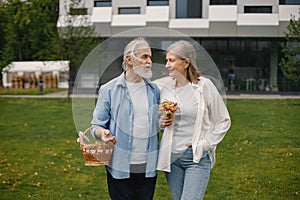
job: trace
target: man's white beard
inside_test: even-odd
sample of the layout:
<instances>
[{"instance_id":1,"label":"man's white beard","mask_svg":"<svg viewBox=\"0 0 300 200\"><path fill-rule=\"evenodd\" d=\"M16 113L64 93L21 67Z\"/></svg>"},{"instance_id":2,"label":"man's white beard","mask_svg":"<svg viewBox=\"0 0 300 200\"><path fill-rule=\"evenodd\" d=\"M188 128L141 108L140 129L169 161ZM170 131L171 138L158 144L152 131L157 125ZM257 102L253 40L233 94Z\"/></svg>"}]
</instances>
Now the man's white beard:
<instances>
[{"instance_id":1,"label":"man's white beard","mask_svg":"<svg viewBox=\"0 0 300 200\"><path fill-rule=\"evenodd\" d=\"M134 63L133 68L134 72L138 75L143 78L147 78L147 79L152 77L152 75L151 64L146 64L141 67L137 67ZM151 68L148 69L148 67L149 67ZM147 67L147 71L146 70Z\"/></svg>"}]
</instances>

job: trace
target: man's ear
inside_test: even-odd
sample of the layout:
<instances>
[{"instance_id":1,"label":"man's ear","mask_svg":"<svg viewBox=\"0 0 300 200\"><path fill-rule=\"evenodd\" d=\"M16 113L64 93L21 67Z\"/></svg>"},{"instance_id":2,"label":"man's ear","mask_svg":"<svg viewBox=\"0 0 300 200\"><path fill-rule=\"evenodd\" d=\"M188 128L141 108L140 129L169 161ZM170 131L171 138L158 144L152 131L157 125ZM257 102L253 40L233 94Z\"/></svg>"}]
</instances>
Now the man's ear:
<instances>
[{"instance_id":1,"label":"man's ear","mask_svg":"<svg viewBox=\"0 0 300 200\"><path fill-rule=\"evenodd\" d=\"M131 66L132 64L133 66L132 57L128 55L127 55L125 59L126 59L127 64Z\"/></svg>"}]
</instances>

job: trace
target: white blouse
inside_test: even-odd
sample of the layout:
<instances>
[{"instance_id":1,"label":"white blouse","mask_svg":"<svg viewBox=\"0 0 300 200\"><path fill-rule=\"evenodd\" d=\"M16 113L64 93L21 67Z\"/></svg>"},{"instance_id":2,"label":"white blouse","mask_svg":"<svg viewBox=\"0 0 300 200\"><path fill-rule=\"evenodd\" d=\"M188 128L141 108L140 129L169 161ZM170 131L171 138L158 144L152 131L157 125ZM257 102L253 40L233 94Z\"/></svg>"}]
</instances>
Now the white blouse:
<instances>
[{"instance_id":1,"label":"white blouse","mask_svg":"<svg viewBox=\"0 0 300 200\"><path fill-rule=\"evenodd\" d=\"M187 148L186 144L188 143L192 143L193 133L195 123L197 115L197 110L198 104L194 94L194 89L191 83L188 84L182 87L176 87L175 90L176 101L178 104L179 109L175 112L174 119L174 130L173 137L172 152L175 153L180 153L184 152Z\"/></svg>"},{"instance_id":2,"label":"white blouse","mask_svg":"<svg viewBox=\"0 0 300 200\"><path fill-rule=\"evenodd\" d=\"M201 77L198 84L192 84L195 90L194 91L195 98L198 104L197 115L193 132L192 142L193 156L193 162L198 163L200 160L204 151L207 151L211 161L211 167L212 169L216 161L215 154L217 144L221 142L229 129L231 124L230 117L224 102L213 83L207 78ZM160 144L157 170L160 170L170 172L171 156L174 128L174 124L165 128L163 134ZM176 81L173 80L161 88L161 100L169 100L176 101L175 86Z\"/></svg>"}]
</instances>

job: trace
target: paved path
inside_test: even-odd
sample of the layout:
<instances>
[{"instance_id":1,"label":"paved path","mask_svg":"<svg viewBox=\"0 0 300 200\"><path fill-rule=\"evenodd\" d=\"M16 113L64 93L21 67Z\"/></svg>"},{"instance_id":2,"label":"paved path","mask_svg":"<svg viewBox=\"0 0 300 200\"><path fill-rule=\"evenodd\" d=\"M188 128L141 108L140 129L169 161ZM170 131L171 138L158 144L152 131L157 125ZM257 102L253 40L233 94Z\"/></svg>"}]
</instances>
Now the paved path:
<instances>
[{"instance_id":1,"label":"paved path","mask_svg":"<svg viewBox=\"0 0 300 200\"><path fill-rule=\"evenodd\" d=\"M266 94L260 93L262 94L228 94L226 95L226 99L300 99L300 93L288 94ZM62 92L53 93L42 95L0 95L0 98L68 98L68 91L64 91ZM74 94L69 97L74 98L95 98L98 96L91 94L84 94L78 95Z\"/></svg>"},{"instance_id":2,"label":"paved path","mask_svg":"<svg viewBox=\"0 0 300 200\"><path fill-rule=\"evenodd\" d=\"M237 95L226 95L226 98L229 99L300 99L300 95L288 95L272 94L241 94Z\"/></svg>"}]
</instances>

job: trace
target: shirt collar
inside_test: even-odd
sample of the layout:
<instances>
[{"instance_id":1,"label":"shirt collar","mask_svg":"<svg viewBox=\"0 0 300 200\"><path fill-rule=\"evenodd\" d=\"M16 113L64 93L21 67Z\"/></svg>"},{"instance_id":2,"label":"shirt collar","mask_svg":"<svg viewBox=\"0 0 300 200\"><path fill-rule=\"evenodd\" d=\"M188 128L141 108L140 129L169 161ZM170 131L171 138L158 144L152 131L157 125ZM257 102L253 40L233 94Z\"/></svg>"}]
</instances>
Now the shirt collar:
<instances>
[{"instance_id":1,"label":"shirt collar","mask_svg":"<svg viewBox=\"0 0 300 200\"><path fill-rule=\"evenodd\" d=\"M176 79L173 78L170 82L170 87L174 89L176 84ZM198 84L192 83L194 82L191 83L194 88L199 88L200 78L199 76L199 80Z\"/></svg>"},{"instance_id":2,"label":"shirt collar","mask_svg":"<svg viewBox=\"0 0 300 200\"><path fill-rule=\"evenodd\" d=\"M119 86L126 87L126 83L125 76L126 72L124 71L118 78L117 83L116 81L116 86ZM146 85L148 85L152 88L154 88L150 80L148 79L143 78L144 81Z\"/></svg>"}]
</instances>

